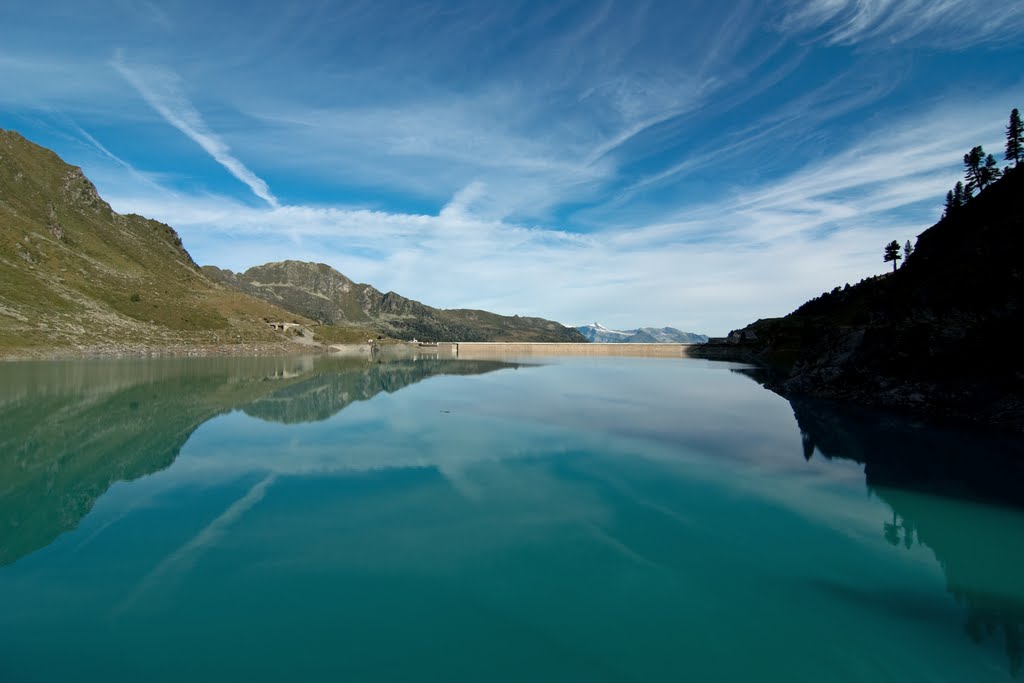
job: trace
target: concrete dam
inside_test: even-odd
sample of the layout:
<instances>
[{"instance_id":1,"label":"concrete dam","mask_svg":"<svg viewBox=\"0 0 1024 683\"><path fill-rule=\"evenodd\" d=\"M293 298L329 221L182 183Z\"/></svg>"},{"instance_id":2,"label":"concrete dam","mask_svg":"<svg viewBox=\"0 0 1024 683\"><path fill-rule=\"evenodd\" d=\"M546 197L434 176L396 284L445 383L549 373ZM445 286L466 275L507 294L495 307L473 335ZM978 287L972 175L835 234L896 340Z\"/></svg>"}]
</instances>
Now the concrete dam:
<instances>
[{"instance_id":1,"label":"concrete dam","mask_svg":"<svg viewBox=\"0 0 1024 683\"><path fill-rule=\"evenodd\" d=\"M669 343L575 343L553 342L442 342L437 345L439 357L478 358L492 358L496 356L618 356L675 358L688 357L688 349L697 345Z\"/></svg>"}]
</instances>

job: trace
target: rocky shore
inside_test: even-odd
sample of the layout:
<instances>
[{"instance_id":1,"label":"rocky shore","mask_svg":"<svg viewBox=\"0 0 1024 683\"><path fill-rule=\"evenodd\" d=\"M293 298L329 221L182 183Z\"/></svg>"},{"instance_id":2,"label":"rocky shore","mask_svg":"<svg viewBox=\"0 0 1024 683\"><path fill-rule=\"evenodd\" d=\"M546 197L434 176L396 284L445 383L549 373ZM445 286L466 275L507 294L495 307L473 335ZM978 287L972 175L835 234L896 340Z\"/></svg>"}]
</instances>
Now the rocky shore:
<instances>
[{"instance_id":1,"label":"rocky shore","mask_svg":"<svg viewBox=\"0 0 1024 683\"><path fill-rule=\"evenodd\" d=\"M285 341L279 342L257 342L230 344L196 344L140 345L109 343L51 348L6 349L0 350L0 361L49 360L63 360L97 358L190 357L249 356L272 356L328 353L329 347L300 345Z\"/></svg>"}]
</instances>

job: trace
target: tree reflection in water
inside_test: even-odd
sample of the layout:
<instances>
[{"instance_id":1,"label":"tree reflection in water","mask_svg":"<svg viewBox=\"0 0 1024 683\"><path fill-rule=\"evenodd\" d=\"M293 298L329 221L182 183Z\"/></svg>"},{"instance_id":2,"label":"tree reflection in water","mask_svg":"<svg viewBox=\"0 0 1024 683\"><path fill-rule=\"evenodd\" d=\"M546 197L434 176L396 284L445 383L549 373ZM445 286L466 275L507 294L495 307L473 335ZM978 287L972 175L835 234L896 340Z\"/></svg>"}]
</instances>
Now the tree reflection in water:
<instances>
[{"instance_id":1,"label":"tree reflection in water","mask_svg":"<svg viewBox=\"0 0 1024 683\"><path fill-rule=\"evenodd\" d=\"M883 521L880 532L892 546L910 549L916 542L932 550L945 575L948 592L966 609L965 632L976 643L1002 638L1012 676L1024 670L1024 544L1019 536L1019 517L1024 511L1024 444L1013 436L960 429L886 413L802 397L788 397L801 433L804 458L848 459L863 464L867 490L891 507L892 519ZM758 370L736 370L758 381Z\"/></svg>"}]
</instances>

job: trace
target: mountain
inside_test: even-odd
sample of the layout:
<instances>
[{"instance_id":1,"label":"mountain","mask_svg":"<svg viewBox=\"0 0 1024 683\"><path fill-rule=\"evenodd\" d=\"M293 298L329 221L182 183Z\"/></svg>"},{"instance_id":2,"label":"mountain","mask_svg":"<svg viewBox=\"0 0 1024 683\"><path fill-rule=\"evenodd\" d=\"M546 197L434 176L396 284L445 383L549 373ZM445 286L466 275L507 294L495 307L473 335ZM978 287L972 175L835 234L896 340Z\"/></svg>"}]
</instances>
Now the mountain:
<instances>
[{"instance_id":1,"label":"mountain","mask_svg":"<svg viewBox=\"0 0 1024 683\"><path fill-rule=\"evenodd\" d=\"M365 401L382 392L392 393L410 385L439 375L475 375L517 366L505 362L388 358L369 364L365 359L320 356L126 360L115 363L0 364L0 455L0 563L1 567L47 544L63 532L75 527L114 482L136 479L169 467L193 432L213 417L239 409L260 420L294 423L327 419L355 402Z\"/></svg>"},{"instance_id":2,"label":"mountain","mask_svg":"<svg viewBox=\"0 0 1024 683\"><path fill-rule=\"evenodd\" d=\"M431 341L504 341L583 342L587 341L577 331L555 322L539 318L500 315L484 311L459 309L437 309L391 292L383 293L368 284L356 283L326 264L295 261L284 261L255 266L240 274L207 265L202 270L209 278L327 325L363 326L372 332L382 332L397 338Z\"/></svg>"},{"instance_id":3,"label":"mountain","mask_svg":"<svg viewBox=\"0 0 1024 683\"><path fill-rule=\"evenodd\" d=\"M708 341L708 337L701 334L686 332L670 327L659 328L645 327L632 330L619 331L606 328L596 322L589 325L578 326L576 329L590 342L611 343L669 343L702 344Z\"/></svg>"},{"instance_id":4,"label":"mountain","mask_svg":"<svg viewBox=\"0 0 1024 683\"><path fill-rule=\"evenodd\" d=\"M164 346L254 343L288 343L260 319L292 320L295 315L211 281L202 274L170 226L135 215L121 215L113 211L78 167L70 166L51 151L30 142L14 131L0 131L0 355L57 353L79 350L129 351Z\"/></svg>"},{"instance_id":5,"label":"mountain","mask_svg":"<svg viewBox=\"0 0 1024 683\"><path fill-rule=\"evenodd\" d=\"M311 324L313 320L342 326L321 329L323 341L364 340L368 331L404 338L439 340L586 341L576 331L540 318L509 317L474 310L441 310L354 282L325 265L291 262L263 265L238 274L212 267L198 268L171 226L136 215L114 213L79 167L70 166L51 151L30 142L16 132L0 129L0 356L41 356L83 353L133 353L157 349L194 352L225 350L280 350L312 339L276 332L265 323L269 320Z\"/></svg>"},{"instance_id":6,"label":"mountain","mask_svg":"<svg viewBox=\"0 0 1024 683\"><path fill-rule=\"evenodd\" d=\"M764 384L784 396L811 395L915 412L939 418L958 418L1024 432L1024 359L1014 346L1024 326L1024 270L1021 259L1024 240L1024 169L1014 168L968 203L920 234L915 251L898 270L824 293L783 318L760 320L696 350L695 356L750 359L770 369Z\"/></svg>"}]
</instances>

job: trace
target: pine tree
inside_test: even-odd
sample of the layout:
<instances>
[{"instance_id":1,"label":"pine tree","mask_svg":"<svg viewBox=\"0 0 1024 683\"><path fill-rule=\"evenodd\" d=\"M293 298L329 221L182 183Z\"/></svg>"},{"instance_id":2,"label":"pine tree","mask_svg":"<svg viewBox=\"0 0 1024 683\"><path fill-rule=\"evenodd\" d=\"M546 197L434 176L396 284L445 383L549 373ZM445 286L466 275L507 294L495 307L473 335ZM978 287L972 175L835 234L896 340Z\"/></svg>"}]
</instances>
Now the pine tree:
<instances>
[{"instance_id":1,"label":"pine tree","mask_svg":"<svg viewBox=\"0 0 1024 683\"><path fill-rule=\"evenodd\" d=\"M1015 108L1012 110L1006 132L1007 138L1005 154L1006 161L1013 160L1015 167L1019 164L1022 157L1024 157L1024 127L1019 110Z\"/></svg>"},{"instance_id":2,"label":"pine tree","mask_svg":"<svg viewBox=\"0 0 1024 683\"><path fill-rule=\"evenodd\" d=\"M945 218L951 215L955 210L955 201L954 192L951 190L947 192L943 214L941 218Z\"/></svg>"},{"instance_id":3,"label":"pine tree","mask_svg":"<svg viewBox=\"0 0 1024 683\"><path fill-rule=\"evenodd\" d=\"M980 176L982 183L981 188L986 187L1000 178L1003 172L998 167L996 160L990 153L985 159L985 163L980 170Z\"/></svg>"},{"instance_id":4,"label":"pine tree","mask_svg":"<svg viewBox=\"0 0 1024 683\"><path fill-rule=\"evenodd\" d=\"M986 155L982 146L975 146L969 153L964 155L965 177L967 181L966 188L969 197L976 190L980 192L1002 175L992 154Z\"/></svg>"},{"instance_id":5,"label":"pine tree","mask_svg":"<svg viewBox=\"0 0 1024 683\"><path fill-rule=\"evenodd\" d=\"M982 167L985 162L985 154L982 146L977 146L972 148L970 152L964 155L963 159L965 170L966 189L968 196L973 195L975 189L979 191L984 188L982 173Z\"/></svg>"},{"instance_id":6,"label":"pine tree","mask_svg":"<svg viewBox=\"0 0 1024 683\"><path fill-rule=\"evenodd\" d=\"M962 181L958 181L954 188L954 207L958 209L965 205L968 200L972 198L972 195L969 190L965 187Z\"/></svg>"},{"instance_id":7,"label":"pine tree","mask_svg":"<svg viewBox=\"0 0 1024 683\"><path fill-rule=\"evenodd\" d=\"M908 238L903 248L904 260L904 266L905 266L914 250L915 249Z\"/></svg>"},{"instance_id":8,"label":"pine tree","mask_svg":"<svg viewBox=\"0 0 1024 683\"><path fill-rule=\"evenodd\" d=\"M902 259L900 252L901 247L898 241L894 240L885 246L883 262L893 262L893 270L895 273L897 266L897 262Z\"/></svg>"}]
</instances>

